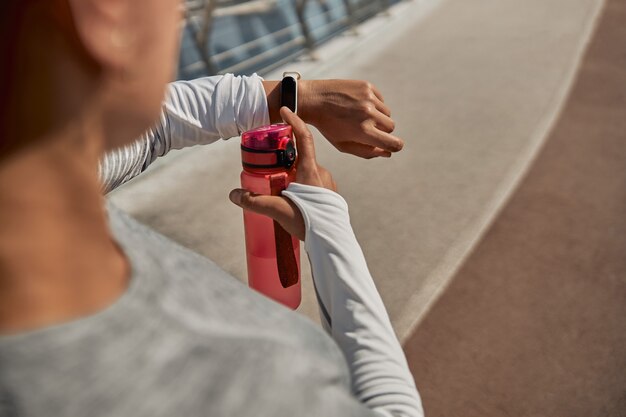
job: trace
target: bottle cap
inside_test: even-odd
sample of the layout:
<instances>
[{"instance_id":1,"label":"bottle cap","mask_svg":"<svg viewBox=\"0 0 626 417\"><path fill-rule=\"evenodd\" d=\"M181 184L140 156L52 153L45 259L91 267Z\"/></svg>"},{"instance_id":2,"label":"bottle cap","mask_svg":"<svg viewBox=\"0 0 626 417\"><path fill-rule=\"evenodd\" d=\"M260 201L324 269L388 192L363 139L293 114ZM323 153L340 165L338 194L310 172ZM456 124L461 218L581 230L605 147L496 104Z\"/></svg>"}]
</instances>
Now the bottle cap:
<instances>
[{"instance_id":1,"label":"bottle cap","mask_svg":"<svg viewBox=\"0 0 626 417\"><path fill-rule=\"evenodd\" d=\"M283 123L259 127L243 133L241 137L241 145L247 148L259 150L268 150L285 149L286 145L285 142L292 139L292 128L290 125Z\"/></svg>"},{"instance_id":2,"label":"bottle cap","mask_svg":"<svg viewBox=\"0 0 626 417\"><path fill-rule=\"evenodd\" d=\"M257 128L243 133L241 137L242 162L244 169L262 169L281 170L290 169L296 161L296 151L292 134L292 126L282 123Z\"/></svg>"}]
</instances>

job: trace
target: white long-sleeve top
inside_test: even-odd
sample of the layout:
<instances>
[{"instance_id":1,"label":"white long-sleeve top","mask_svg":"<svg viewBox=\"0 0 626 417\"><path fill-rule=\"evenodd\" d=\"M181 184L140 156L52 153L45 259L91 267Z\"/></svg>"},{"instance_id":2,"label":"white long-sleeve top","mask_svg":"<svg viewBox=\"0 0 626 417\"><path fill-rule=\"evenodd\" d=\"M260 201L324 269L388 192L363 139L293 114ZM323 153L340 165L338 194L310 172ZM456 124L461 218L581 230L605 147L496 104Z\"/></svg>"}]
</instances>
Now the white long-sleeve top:
<instances>
[{"instance_id":1,"label":"white long-sleeve top","mask_svg":"<svg viewBox=\"0 0 626 417\"><path fill-rule=\"evenodd\" d=\"M309 256L324 328L342 355L334 355L335 347L307 321L227 278L218 267L144 228L111 207L113 232L130 260L133 271L131 286L122 299L103 313L62 326L0 339L0 363L7 364L0 378L0 387L25 387L23 399L18 388L13 389L17 402L23 401L35 415L59 402L56 415L100 415L99 410L123 416L174 415L200 415L200 410L210 410L209 415L325 416L370 415L404 417L424 416L420 399L403 353L350 224L347 203L338 193L322 188L293 183L283 193L301 209L306 225L305 248ZM141 172L155 159L171 149L206 143L235 135L268 122L267 104L260 78L227 75L171 84L159 123L134 144L106 155L100 168L106 190L111 189ZM63 403L63 382L83 393L67 404ZM97 382L86 388L81 382L83 373L92 374ZM137 403L137 395L153 407ZM94 408L94 401L110 408ZM224 383L231 388L225 392L220 388Z\"/></svg>"},{"instance_id":2,"label":"white long-sleeve top","mask_svg":"<svg viewBox=\"0 0 626 417\"><path fill-rule=\"evenodd\" d=\"M141 173L158 157L163 156L173 149L181 149L189 146L210 144L218 140L231 138L255 127L269 124L269 115L266 97L261 78L255 74L249 77L237 77L231 74L201 78L191 81L178 81L169 84L158 122L135 142L107 153L100 163L100 175L104 191L108 192Z\"/></svg>"},{"instance_id":3,"label":"white long-sleeve top","mask_svg":"<svg viewBox=\"0 0 626 417\"><path fill-rule=\"evenodd\" d=\"M338 194L326 189L295 183L291 183L283 194L292 200L300 209L305 220L305 248L308 254L321 313L322 324L343 352L349 366L353 391L357 398L370 408L385 416L422 416L423 412L420 399L403 352L394 332L385 308L370 273L361 249L350 224L347 202Z\"/></svg>"}]
</instances>

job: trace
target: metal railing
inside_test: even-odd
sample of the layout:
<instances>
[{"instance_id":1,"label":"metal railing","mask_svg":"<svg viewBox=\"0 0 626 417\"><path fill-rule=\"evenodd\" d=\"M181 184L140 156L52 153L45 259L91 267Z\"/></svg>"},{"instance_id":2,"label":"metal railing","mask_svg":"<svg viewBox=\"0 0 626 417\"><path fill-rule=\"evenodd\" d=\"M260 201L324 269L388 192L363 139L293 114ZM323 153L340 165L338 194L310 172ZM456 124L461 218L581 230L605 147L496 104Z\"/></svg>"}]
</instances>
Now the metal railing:
<instances>
[{"instance_id":1,"label":"metal railing","mask_svg":"<svg viewBox=\"0 0 626 417\"><path fill-rule=\"evenodd\" d=\"M385 13L393 0L187 0L185 6L186 23L182 53L184 55L179 68L179 75L183 78L229 72L247 73L255 71L262 72L303 53L308 54L311 59L316 59L315 48L323 41L344 30L350 30L356 35L355 27L357 23L378 13ZM262 33L255 32L255 36L246 38L236 31L245 31L258 21L262 22ZM215 50L213 43L220 30L231 34L222 36L221 50ZM219 21L228 22L219 28Z\"/></svg>"}]
</instances>

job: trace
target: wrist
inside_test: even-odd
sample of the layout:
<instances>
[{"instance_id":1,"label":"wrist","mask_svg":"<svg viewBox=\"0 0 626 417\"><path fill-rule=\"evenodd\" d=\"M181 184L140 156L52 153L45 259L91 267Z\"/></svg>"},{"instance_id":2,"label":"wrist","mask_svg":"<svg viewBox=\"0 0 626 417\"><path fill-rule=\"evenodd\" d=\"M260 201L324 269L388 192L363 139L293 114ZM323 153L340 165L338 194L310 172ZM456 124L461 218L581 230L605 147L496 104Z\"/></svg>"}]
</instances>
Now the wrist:
<instances>
[{"instance_id":1,"label":"wrist","mask_svg":"<svg viewBox=\"0 0 626 417\"><path fill-rule=\"evenodd\" d=\"M316 116L319 115L319 95L316 88L319 86L319 80L300 80L298 84L298 116L304 121L309 124L316 125Z\"/></svg>"},{"instance_id":2,"label":"wrist","mask_svg":"<svg viewBox=\"0 0 626 417\"><path fill-rule=\"evenodd\" d=\"M280 107L280 81L263 81L262 83L265 91L267 102L268 110L268 114L270 123L278 123L282 121L279 113Z\"/></svg>"},{"instance_id":3,"label":"wrist","mask_svg":"<svg viewBox=\"0 0 626 417\"><path fill-rule=\"evenodd\" d=\"M300 80L298 83L298 113L299 117L309 124L316 125L316 116L319 116L320 112L319 110L321 101L320 96L319 89L321 81L317 80ZM281 106L280 89L280 81L263 81L263 87L266 94L270 123L277 123L282 122L279 111Z\"/></svg>"}]
</instances>

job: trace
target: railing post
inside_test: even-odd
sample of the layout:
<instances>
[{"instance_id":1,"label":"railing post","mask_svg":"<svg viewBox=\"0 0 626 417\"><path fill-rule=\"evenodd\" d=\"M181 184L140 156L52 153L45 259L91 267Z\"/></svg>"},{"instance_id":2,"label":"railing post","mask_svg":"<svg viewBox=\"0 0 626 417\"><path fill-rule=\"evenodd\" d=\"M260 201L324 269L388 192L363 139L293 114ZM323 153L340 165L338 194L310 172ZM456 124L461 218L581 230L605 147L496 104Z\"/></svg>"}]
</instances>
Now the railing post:
<instances>
[{"instance_id":1,"label":"railing post","mask_svg":"<svg viewBox=\"0 0 626 417\"><path fill-rule=\"evenodd\" d=\"M356 21L354 13L354 8L351 2L351 0L342 0L343 4L345 8L347 17L348 25L352 34L357 35L358 35L358 31L356 28Z\"/></svg>"},{"instance_id":2,"label":"railing post","mask_svg":"<svg viewBox=\"0 0 626 417\"><path fill-rule=\"evenodd\" d=\"M296 0L295 5L295 9L296 13L299 23L302 34L305 40L305 46L308 51L310 56L314 60L318 59L315 53L315 44L310 32L310 30L304 16L305 8L309 0Z\"/></svg>"},{"instance_id":3,"label":"railing post","mask_svg":"<svg viewBox=\"0 0 626 417\"><path fill-rule=\"evenodd\" d=\"M209 75L217 74L217 70L211 59L209 51L213 19L213 11L215 10L217 0L204 0L202 10L201 20L199 28L196 27L191 16L187 15L187 19L190 24L194 41L196 45L201 58Z\"/></svg>"}]
</instances>

